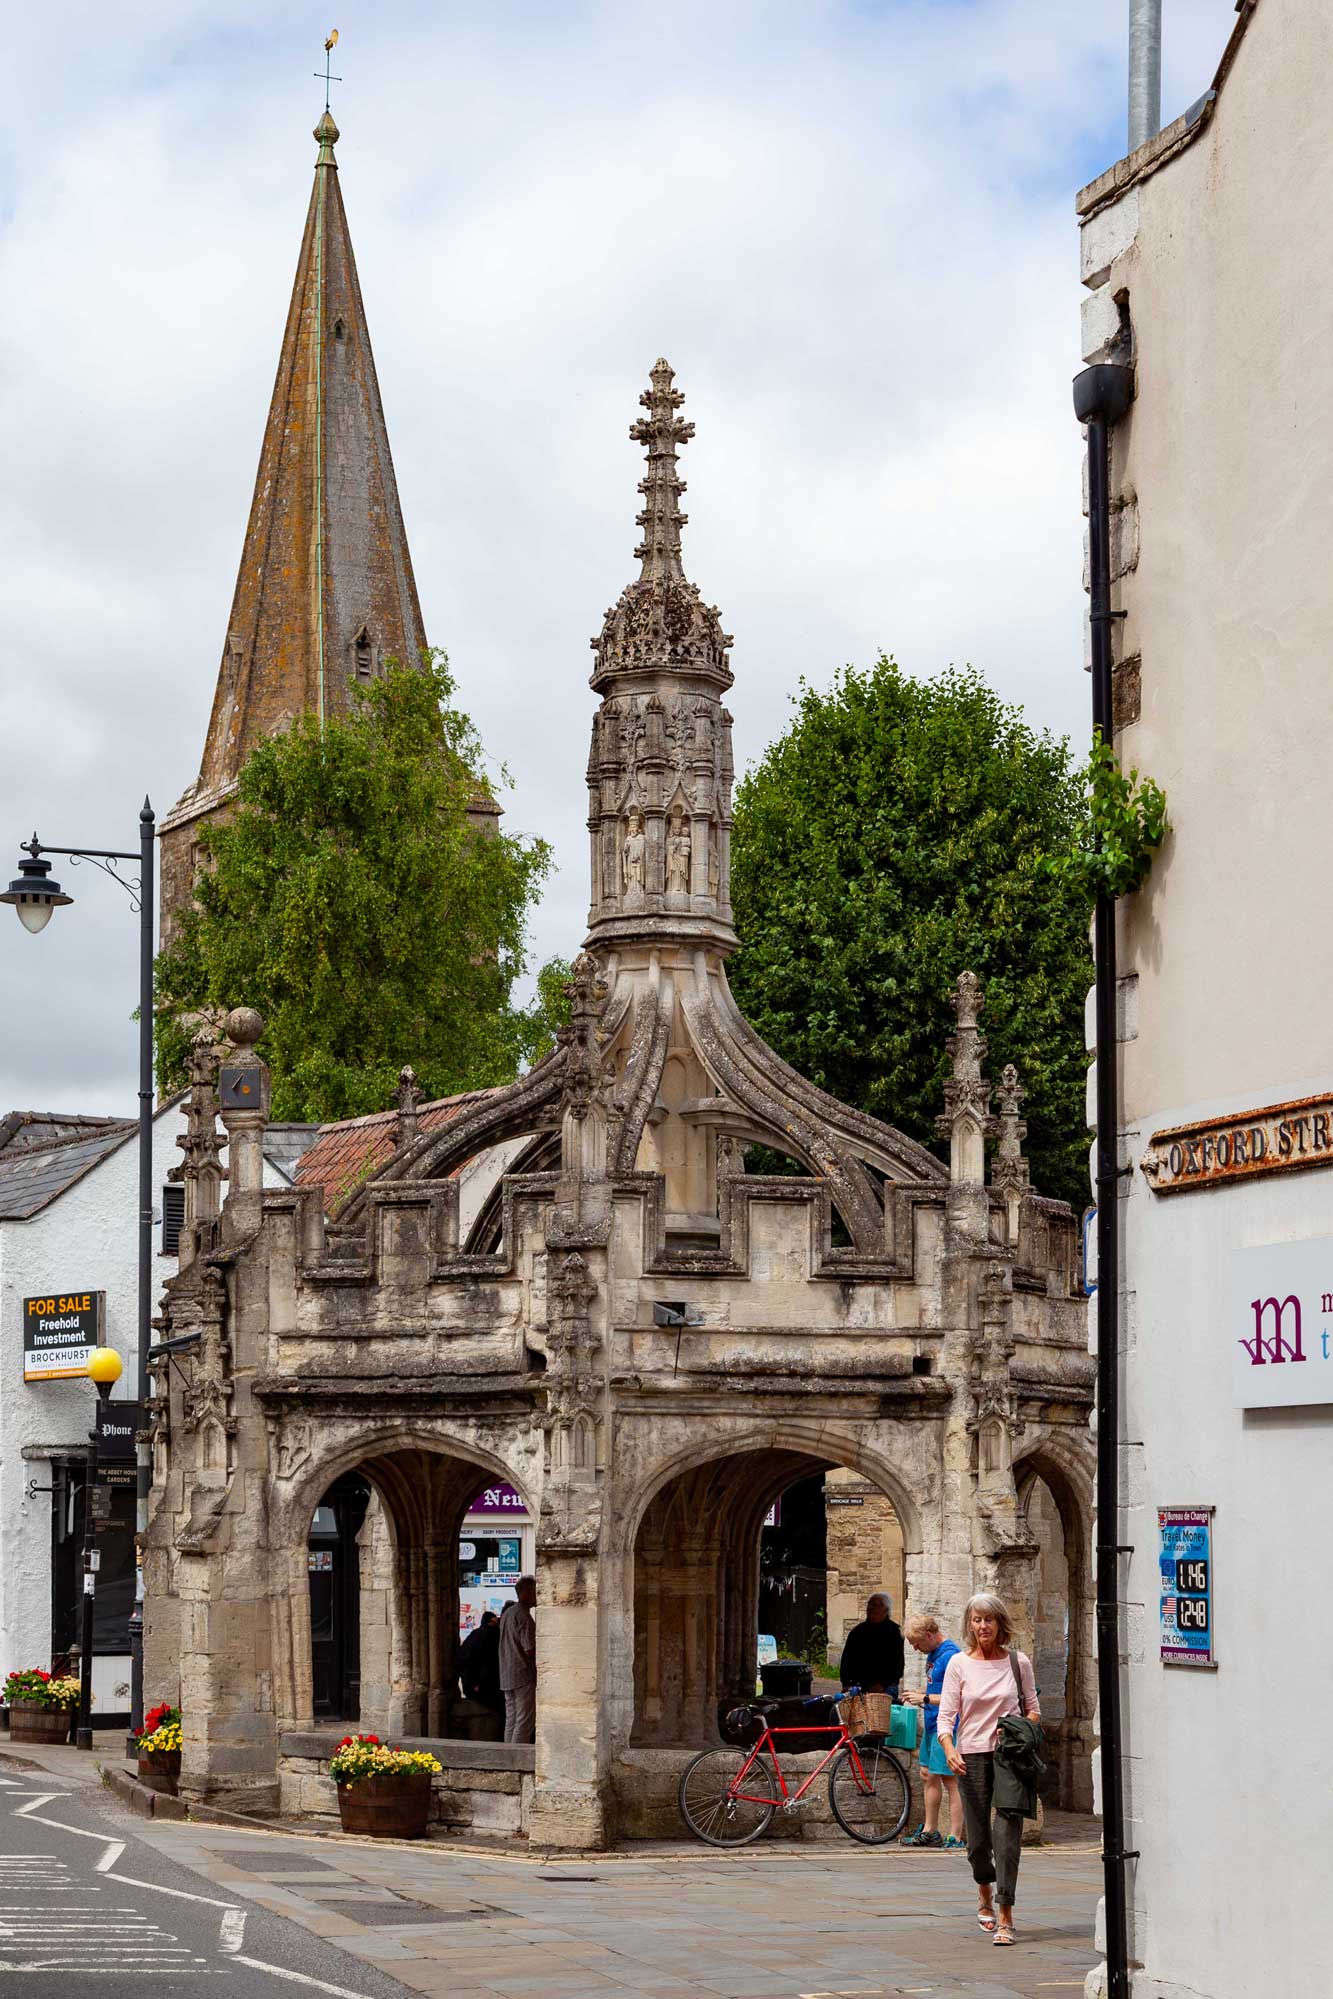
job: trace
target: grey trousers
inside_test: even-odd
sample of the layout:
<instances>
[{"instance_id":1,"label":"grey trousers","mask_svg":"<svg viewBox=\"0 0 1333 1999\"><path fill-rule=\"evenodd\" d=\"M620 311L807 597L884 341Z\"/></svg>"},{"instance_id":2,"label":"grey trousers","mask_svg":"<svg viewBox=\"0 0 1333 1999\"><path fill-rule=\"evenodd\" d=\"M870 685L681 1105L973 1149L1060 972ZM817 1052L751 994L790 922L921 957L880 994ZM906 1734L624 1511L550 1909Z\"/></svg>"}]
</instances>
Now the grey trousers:
<instances>
[{"instance_id":1,"label":"grey trousers","mask_svg":"<svg viewBox=\"0 0 1333 1999\"><path fill-rule=\"evenodd\" d=\"M1022 1818L996 1813L992 1824L991 1810L994 1779L994 1754L965 1751L966 1772L957 1780L964 1807L967 1849L974 1881L980 1884L995 1884L995 1901L1001 1906L1014 1906L1023 1824Z\"/></svg>"},{"instance_id":2,"label":"grey trousers","mask_svg":"<svg viewBox=\"0 0 1333 1999\"><path fill-rule=\"evenodd\" d=\"M504 1740L508 1743L533 1743L535 1739L535 1682L525 1687L504 1690L505 1712Z\"/></svg>"}]
</instances>

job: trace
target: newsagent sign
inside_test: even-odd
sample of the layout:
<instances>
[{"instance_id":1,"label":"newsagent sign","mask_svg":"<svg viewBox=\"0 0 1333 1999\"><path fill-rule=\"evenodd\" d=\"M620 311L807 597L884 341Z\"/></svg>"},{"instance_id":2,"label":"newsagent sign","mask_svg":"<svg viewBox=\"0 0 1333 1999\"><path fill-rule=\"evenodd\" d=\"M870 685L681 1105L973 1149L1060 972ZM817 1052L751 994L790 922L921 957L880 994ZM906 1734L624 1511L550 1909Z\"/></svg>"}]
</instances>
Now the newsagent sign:
<instances>
[{"instance_id":1,"label":"newsagent sign","mask_svg":"<svg viewBox=\"0 0 1333 1999\"><path fill-rule=\"evenodd\" d=\"M102 1343L105 1318L105 1291L71 1290L22 1299L24 1343L24 1382L80 1377L85 1375L90 1354Z\"/></svg>"},{"instance_id":2,"label":"newsagent sign","mask_svg":"<svg viewBox=\"0 0 1333 1999\"><path fill-rule=\"evenodd\" d=\"M1333 1238L1323 1237L1233 1250L1227 1318L1232 1357L1233 1401L1238 1408L1254 1408L1333 1403Z\"/></svg>"}]
</instances>

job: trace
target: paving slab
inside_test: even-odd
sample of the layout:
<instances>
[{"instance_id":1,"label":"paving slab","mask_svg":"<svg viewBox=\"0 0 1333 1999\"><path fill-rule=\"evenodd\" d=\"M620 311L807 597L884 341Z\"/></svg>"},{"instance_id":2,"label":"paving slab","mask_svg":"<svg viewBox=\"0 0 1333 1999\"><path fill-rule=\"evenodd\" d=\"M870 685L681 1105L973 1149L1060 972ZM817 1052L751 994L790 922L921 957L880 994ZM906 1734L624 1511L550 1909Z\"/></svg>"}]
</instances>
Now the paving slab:
<instances>
[{"instance_id":1,"label":"paving slab","mask_svg":"<svg viewBox=\"0 0 1333 1999\"><path fill-rule=\"evenodd\" d=\"M1102 1874L1097 1856L1073 1838L1024 1853L1020 1882L1018 1947L998 1953L974 1922L975 1893L962 1856L816 1846L726 1854L678 1843L561 1866L540 1857L288 1835L279 1840L206 1824L151 1823L145 1836L160 1850L324 1935L431 1999L736 1999L1056 1999L1077 1993L1096 1959L1090 1933Z\"/></svg>"}]
</instances>

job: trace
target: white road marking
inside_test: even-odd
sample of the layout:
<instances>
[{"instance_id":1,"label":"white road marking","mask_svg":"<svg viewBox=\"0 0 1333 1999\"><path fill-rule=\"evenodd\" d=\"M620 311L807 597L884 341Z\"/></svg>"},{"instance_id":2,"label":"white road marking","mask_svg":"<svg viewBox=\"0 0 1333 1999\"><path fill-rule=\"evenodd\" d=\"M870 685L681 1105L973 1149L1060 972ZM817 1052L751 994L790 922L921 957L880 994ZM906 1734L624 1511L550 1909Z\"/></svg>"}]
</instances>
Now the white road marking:
<instances>
[{"instance_id":1,"label":"white road marking","mask_svg":"<svg viewBox=\"0 0 1333 1999\"><path fill-rule=\"evenodd\" d=\"M107 1850L95 1864L95 1871L106 1873L121 1856L125 1849L125 1841L114 1841L109 1844Z\"/></svg>"},{"instance_id":2,"label":"white road marking","mask_svg":"<svg viewBox=\"0 0 1333 1999\"><path fill-rule=\"evenodd\" d=\"M237 1955L233 1961L267 1972L271 1976L302 1984L328 1994L335 1995L335 1999L368 1999L366 1995L302 1973L243 1955Z\"/></svg>"},{"instance_id":3,"label":"white road marking","mask_svg":"<svg viewBox=\"0 0 1333 1999\"><path fill-rule=\"evenodd\" d=\"M246 1911L242 1909L231 1909L225 1912L221 1920L219 1946L224 1953L235 1953L239 1951L243 1942L246 1919Z\"/></svg>"}]
</instances>

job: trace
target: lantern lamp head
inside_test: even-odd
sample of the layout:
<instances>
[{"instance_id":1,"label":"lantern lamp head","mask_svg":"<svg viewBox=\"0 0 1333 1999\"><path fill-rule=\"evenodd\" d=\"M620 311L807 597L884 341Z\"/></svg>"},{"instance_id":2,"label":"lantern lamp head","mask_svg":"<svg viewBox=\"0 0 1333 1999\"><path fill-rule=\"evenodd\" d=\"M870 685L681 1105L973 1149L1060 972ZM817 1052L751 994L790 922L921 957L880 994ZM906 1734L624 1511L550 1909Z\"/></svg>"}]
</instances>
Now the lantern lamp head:
<instances>
[{"instance_id":1,"label":"lantern lamp head","mask_svg":"<svg viewBox=\"0 0 1333 1999\"><path fill-rule=\"evenodd\" d=\"M70 904L74 898L62 892L59 882L50 879L51 869L49 862L41 858L35 834L27 858L20 863L18 876L0 896L0 902L15 906L25 929L34 934L44 929L54 908Z\"/></svg>"}]
</instances>

